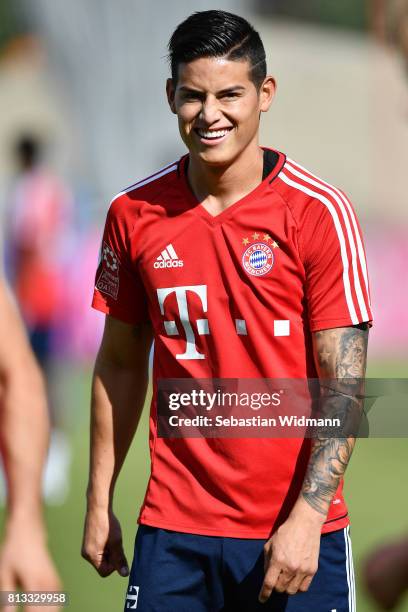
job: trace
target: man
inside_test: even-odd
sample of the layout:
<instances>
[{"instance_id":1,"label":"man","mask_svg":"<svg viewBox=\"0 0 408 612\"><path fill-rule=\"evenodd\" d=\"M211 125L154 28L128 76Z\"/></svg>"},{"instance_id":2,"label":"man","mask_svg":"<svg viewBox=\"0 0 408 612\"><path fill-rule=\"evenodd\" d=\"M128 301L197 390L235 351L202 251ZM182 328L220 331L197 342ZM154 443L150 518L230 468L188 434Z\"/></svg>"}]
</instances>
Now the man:
<instances>
[{"instance_id":1,"label":"man","mask_svg":"<svg viewBox=\"0 0 408 612\"><path fill-rule=\"evenodd\" d=\"M408 536L402 533L399 538L388 541L377 547L371 552L364 561L363 574L363 578L366 588L380 610L392 610L398 607L406 594L408 589Z\"/></svg>"},{"instance_id":2,"label":"man","mask_svg":"<svg viewBox=\"0 0 408 612\"><path fill-rule=\"evenodd\" d=\"M381 43L386 43L388 39L395 45L400 53L406 70L408 66L408 4L407 0L392 0L390 3L385 0L371 0L370 6L371 20L371 28L377 40Z\"/></svg>"},{"instance_id":3,"label":"man","mask_svg":"<svg viewBox=\"0 0 408 612\"><path fill-rule=\"evenodd\" d=\"M152 610L354 610L355 596L347 511L342 495L342 477L353 448L354 438L333 439L167 438L157 436L157 388L159 379L266 378L361 378L364 374L370 309L366 266L360 232L353 209L343 193L310 174L279 152L258 147L260 113L268 111L275 92L275 80L266 73L265 52L258 34L243 18L220 11L194 13L174 31L169 44L172 78L167 81L167 96L189 154L119 194L113 201L107 218L93 304L107 314L104 336L96 363L93 384L90 473L83 553L103 577L115 571L128 575L119 523L112 510L114 485L137 426L147 387L148 354L154 337L153 397L150 423L151 475L141 513L125 609ZM336 410L345 415L355 399L347 392L336 399Z\"/></svg>"},{"instance_id":4,"label":"man","mask_svg":"<svg viewBox=\"0 0 408 612\"><path fill-rule=\"evenodd\" d=\"M6 476L8 493L7 502L8 506L4 540L0 552L0 591L14 591L19 588L25 591L57 591L60 587L59 579L47 549L46 536L41 507L41 493L42 471L47 452L48 436L48 417L43 380L30 348L19 317L3 282L0 279L0 380L1 390L0 413L0 450ZM6 606L4 610L14 610L15 606ZM30 606L30 610L41 610L36 606Z\"/></svg>"},{"instance_id":5,"label":"man","mask_svg":"<svg viewBox=\"0 0 408 612\"><path fill-rule=\"evenodd\" d=\"M52 429L50 439L50 446L44 481L44 495L48 502L59 505L65 500L69 487L70 447L64 431L61 412L56 404L57 386L55 363L59 351L56 340L66 326L66 316L62 325L62 303L63 287L66 292L66 279L64 275L64 261L71 231L72 202L68 190L47 166L44 160L43 143L35 136L25 132L15 141L14 154L17 173L8 197L9 201L6 232L6 267L12 287L15 293L33 352L47 382L47 393Z\"/></svg>"},{"instance_id":6,"label":"man","mask_svg":"<svg viewBox=\"0 0 408 612\"><path fill-rule=\"evenodd\" d=\"M390 610L396 608L408 590L408 537L405 533L398 538L387 541L372 550L364 560L363 579L367 589L379 609ZM383 0L372 0L373 26L379 26L372 29L380 42L385 42L388 37L397 48L401 56L408 75L408 0L398 0L388 3Z\"/></svg>"}]
</instances>

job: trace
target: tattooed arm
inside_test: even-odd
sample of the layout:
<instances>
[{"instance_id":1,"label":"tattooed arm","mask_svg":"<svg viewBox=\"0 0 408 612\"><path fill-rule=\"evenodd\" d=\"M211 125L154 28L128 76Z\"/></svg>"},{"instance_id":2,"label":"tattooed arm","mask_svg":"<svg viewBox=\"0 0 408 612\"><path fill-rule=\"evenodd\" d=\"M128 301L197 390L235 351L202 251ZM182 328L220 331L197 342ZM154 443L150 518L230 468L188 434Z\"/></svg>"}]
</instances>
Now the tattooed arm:
<instances>
[{"instance_id":1,"label":"tattooed arm","mask_svg":"<svg viewBox=\"0 0 408 612\"><path fill-rule=\"evenodd\" d=\"M321 385L320 416L340 419L341 423L350 422L356 424L362 409L362 387L366 369L366 360L368 336L368 327L366 323L353 327L335 328L314 333L313 340L315 361ZM325 437L323 430L312 442L312 451L302 490L303 497L312 508L326 517L333 497L350 459L355 443L355 437L345 437L341 438ZM355 426L350 428L355 432Z\"/></svg>"},{"instance_id":2,"label":"tattooed arm","mask_svg":"<svg viewBox=\"0 0 408 612\"><path fill-rule=\"evenodd\" d=\"M259 598L264 603L269 597L273 589L290 594L294 594L299 591L307 591L317 570L322 526L325 520L333 497L348 464L356 439L348 436L348 428L351 424L351 431L356 431L356 420L353 418L361 413L362 382L365 376L368 333L367 323L356 326L332 329L313 333L314 355L321 388L320 407L320 416L340 419L341 423L345 424L345 437L333 438L322 429L312 441L311 453L301 492L288 518L264 545L265 567L265 577Z\"/></svg>"}]
</instances>

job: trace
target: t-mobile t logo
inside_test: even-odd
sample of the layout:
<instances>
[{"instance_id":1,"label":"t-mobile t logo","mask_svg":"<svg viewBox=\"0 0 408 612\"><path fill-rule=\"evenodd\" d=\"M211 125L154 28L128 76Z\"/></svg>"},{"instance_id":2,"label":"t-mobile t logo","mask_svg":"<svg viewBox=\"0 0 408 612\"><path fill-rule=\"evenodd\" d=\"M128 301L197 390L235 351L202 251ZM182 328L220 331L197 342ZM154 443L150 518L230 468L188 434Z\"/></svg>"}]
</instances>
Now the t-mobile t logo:
<instances>
[{"instance_id":1,"label":"t-mobile t logo","mask_svg":"<svg viewBox=\"0 0 408 612\"><path fill-rule=\"evenodd\" d=\"M178 312L181 324L184 330L186 338L186 349L184 353L176 354L177 360L198 359L206 359L205 355L199 352L196 345L196 335L192 325L192 320L189 314L187 298L187 292L191 292L200 298L203 314L207 313L207 285L192 285L157 289L158 300L162 316L165 316L165 305L166 299L170 294L175 294ZM290 320L272 320L273 326L273 335L276 337L290 337ZM209 323L208 318L199 318L194 321L198 335L210 335ZM234 322L235 324L235 333L239 336L248 336L250 332L247 328L246 319L236 318ZM164 326L167 336L178 336L179 332L175 319L164 319Z\"/></svg>"},{"instance_id":2,"label":"t-mobile t logo","mask_svg":"<svg viewBox=\"0 0 408 612\"><path fill-rule=\"evenodd\" d=\"M199 297L203 308L203 313L207 312L207 285L196 285L194 286L186 286L157 289L158 298L161 314L165 316L165 300L170 294L175 293L181 324L185 332L187 344L185 352L181 354L177 354L176 358L180 360L193 359L205 359L205 355L199 352L196 345L196 339L189 315L187 300L187 292L193 292ZM207 335L210 333L207 318L200 318L195 321L197 329L198 335ZM167 335L171 336L175 336L179 334L175 320L165 320L164 325Z\"/></svg>"}]
</instances>

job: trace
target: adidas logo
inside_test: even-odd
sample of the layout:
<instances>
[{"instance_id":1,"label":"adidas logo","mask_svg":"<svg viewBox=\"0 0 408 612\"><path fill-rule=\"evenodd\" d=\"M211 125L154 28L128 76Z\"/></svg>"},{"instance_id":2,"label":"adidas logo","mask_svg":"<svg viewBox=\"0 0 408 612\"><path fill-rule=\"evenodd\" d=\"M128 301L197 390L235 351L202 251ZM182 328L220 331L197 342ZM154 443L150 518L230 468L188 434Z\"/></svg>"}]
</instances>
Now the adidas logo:
<instances>
[{"instance_id":1,"label":"adidas logo","mask_svg":"<svg viewBox=\"0 0 408 612\"><path fill-rule=\"evenodd\" d=\"M172 268L183 267L184 261L179 259L172 245L170 244L166 246L166 247L157 258L154 264L154 269L163 268Z\"/></svg>"}]
</instances>

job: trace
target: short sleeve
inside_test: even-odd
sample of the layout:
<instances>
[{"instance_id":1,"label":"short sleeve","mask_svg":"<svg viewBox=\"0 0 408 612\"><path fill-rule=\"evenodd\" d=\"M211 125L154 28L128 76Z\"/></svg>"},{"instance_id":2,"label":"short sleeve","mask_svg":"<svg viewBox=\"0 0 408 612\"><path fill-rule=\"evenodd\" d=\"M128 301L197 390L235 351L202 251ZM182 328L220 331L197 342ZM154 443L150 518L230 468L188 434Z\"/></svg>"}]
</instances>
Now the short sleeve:
<instances>
[{"instance_id":1,"label":"short sleeve","mask_svg":"<svg viewBox=\"0 0 408 612\"><path fill-rule=\"evenodd\" d=\"M310 201L302 220L300 241L306 274L305 287L307 309L311 331L354 325L364 322L372 323L372 317L367 266L361 230L354 210L345 195L341 194L335 203L327 199Z\"/></svg>"},{"instance_id":2,"label":"short sleeve","mask_svg":"<svg viewBox=\"0 0 408 612\"><path fill-rule=\"evenodd\" d=\"M133 224L126 214L125 209L121 201L115 200L110 207L105 224L98 265L95 278L95 285L92 303L94 308L121 320L127 323L135 324L150 320L149 319L145 289L136 265L132 261L129 251L130 237L133 230Z\"/></svg>"}]
</instances>

